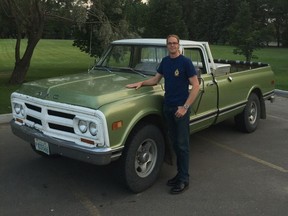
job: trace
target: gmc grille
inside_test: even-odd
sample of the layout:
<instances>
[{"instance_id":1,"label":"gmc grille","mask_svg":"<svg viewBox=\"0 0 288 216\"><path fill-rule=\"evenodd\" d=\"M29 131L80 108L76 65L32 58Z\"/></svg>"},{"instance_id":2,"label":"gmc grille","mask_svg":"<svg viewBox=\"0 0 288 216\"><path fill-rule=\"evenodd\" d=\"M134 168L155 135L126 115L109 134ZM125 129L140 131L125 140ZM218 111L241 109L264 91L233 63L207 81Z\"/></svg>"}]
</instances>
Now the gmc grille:
<instances>
[{"instance_id":1,"label":"gmc grille","mask_svg":"<svg viewBox=\"0 0 288 216\"><path fill-rule=\"evenodd\" d=\"M25 104L26 108L26 118L29 122L27 123L30 125L34 124L43 129L47 128L49 131L49 129L70 133L75 133L73 125L73 120L75 116L74 114L66 113L58 110L54 110L50 108L48 109L39 105L35 104L31 104L26 102Z\"/></svg>"}]
</instances>

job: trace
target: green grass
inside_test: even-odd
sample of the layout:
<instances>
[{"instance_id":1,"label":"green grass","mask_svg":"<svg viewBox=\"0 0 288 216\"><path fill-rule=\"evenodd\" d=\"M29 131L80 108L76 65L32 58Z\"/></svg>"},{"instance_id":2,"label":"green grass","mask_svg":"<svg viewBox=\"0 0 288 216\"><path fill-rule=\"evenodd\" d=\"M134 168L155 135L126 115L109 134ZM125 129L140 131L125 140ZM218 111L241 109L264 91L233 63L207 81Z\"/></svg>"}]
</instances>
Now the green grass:
<instances>
[{"instance_id":1,"label":"green grass","mask_svg":"<svg viewBox=\"0 0 288 216\"><path fill-rule=\"evenodd\" d=\"M94 59L82 52L77 48L72 46L72 40L46 40L42 39L38 44L34 52L30 68L25 81L30 81L49 77L58 76L80 72L87 71L88 68L92 66ZM20 86L11 86L7 84L14 66L15 59L14 58L15 40L11 39L0 39L0 114L11 112L10 101L10 94ZM267 48L256 51L255 53L259 58L255 60L270 64L276 76L276 88L288 90L288 49L280 48ZM213 45L211 47L214 58L230 59L239 60L244 60L244 57L232 54L233 47ZM21 45L23 52L27 41L23 40Z\"/></svg>"}]
</instances>

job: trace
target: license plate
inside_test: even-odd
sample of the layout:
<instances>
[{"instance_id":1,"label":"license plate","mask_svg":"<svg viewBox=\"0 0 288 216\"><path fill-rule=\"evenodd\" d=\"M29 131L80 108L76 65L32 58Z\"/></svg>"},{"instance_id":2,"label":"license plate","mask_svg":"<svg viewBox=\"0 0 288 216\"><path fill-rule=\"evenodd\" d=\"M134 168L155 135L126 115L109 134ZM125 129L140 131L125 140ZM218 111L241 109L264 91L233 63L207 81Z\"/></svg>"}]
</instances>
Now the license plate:
<instances>
[{"instance_id":1,"label":"license plate","mask_svg":"<svg viewBox=\"0 0 288 216\"><path fill-rule=\"evenodd\" d=\"M48 155L50 154L49 148L49 144L46 142L39 139L35 138L35 146L36 150L40 151Z\"/></svg>"}]
</instances>

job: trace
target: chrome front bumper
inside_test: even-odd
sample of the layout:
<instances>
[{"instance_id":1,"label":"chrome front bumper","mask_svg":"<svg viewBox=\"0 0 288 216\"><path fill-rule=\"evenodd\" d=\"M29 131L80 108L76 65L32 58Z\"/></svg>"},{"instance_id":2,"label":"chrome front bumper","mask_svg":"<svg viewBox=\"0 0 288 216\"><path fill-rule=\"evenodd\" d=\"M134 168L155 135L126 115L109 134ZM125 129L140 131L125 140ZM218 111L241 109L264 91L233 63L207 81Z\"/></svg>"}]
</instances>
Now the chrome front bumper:
<instances>
[{"instance_id":1,"label":"chrome front bumper","mask_svg":"<svg viewBox=\"0 0 288 216\"><path fill-rule=\"evenodd\" d=\"M99 149L101 148L90 148L77 145L74 143L63 140L58 139L44 135L44 134L37 130L29 127L16 124L13 119L10 123L11 128L14 135L18 136L32 145L35 145L35 138L43 141L49 143L49 150L51 155L59 155L77 160L86 162L97 165L104 165L108 164L112 161L118 159L121 155L122 149L113 150L109 148Z\"/></svg>"}]
</instances>

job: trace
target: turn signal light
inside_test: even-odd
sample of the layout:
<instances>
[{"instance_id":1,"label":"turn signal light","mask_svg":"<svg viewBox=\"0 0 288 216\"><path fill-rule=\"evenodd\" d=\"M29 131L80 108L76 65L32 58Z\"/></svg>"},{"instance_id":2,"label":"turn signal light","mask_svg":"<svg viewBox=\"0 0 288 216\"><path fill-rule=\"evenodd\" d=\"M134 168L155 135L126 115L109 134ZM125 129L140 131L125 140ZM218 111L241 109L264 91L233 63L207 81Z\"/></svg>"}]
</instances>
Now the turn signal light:
<instances>
[{"instance_id":1,"label":"turn signal light","mask_svg":"<svg viewBox=\"0 0 288 216\"><path fill-rule=\"evenodd\" d=\"M23 120L18 118L17 118L14 120L20 123L23 124Z\"/></svg>"},{"instance_id":2,"label":"turn signal light","mask_svg":"<svg viewBox=\"0 0 288 216\"><path fill-rule=\"evenodd\" d=\"M86 138L81 138L81 142L88 143L86 144L94 145L95 144L93 140L85 139Z\"/></svg>"},{"instance_id":3,"label":"turn signal light","mask_svg":"<svg viewBox=\"0 0 288 216\"><path fill-rule=\"evenodd\" d=\"M116 130L122 127L123 125L123 121L117 121L113 123L112 124L112 130Z\"/></svg>"}]
</instances>

